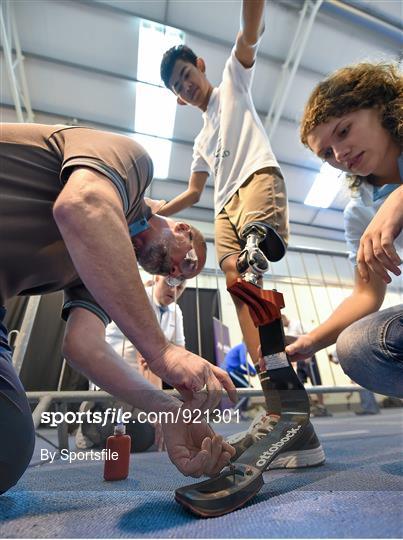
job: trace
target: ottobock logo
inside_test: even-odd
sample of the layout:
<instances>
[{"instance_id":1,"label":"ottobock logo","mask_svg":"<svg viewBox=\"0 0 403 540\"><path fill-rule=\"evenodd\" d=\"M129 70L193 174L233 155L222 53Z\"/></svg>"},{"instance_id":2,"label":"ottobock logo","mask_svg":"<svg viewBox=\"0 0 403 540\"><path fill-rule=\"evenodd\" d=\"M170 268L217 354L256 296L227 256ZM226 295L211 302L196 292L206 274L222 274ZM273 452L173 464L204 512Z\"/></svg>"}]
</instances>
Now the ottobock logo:
<instances>
[{"instance_id":1,"label":"ottobock logo","mask_svg":"<svg viewBox=\"0 0 403 540\"><path fill-rule=\"evenodd\" d=\"M268 450L262 453L259 457L258 461L256 462L256 466L260 467L265 465L269 460L271 456L287 442L298 433L302 426L298 424L298 426L289 430L278 442L271 445Z\"/></svg>"}]
</instances>

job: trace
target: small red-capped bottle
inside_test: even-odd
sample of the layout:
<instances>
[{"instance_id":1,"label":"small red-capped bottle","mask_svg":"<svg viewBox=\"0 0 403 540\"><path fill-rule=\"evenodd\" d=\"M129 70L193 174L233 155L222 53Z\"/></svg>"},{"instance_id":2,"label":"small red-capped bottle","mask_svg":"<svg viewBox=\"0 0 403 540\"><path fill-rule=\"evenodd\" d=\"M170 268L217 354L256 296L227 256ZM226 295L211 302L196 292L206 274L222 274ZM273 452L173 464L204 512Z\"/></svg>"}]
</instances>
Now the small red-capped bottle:
<instances>
[{"instance_id":1,"label":"small red-capped bottle","mask_svg":"<svg viewBox=\"0 0 403 540\"><path fill-rule=\"evenodd\" d=\"M111 481L122 480L128 477L131 445L131 437L126 434L126 430L123 423L118 423L114 429L114 435L108 437L106 446L107 456L104 465L104 479L107 481ZM112 455L115 458L117 453L117 459L112 459Z\"/></svg>"}]
</instances>

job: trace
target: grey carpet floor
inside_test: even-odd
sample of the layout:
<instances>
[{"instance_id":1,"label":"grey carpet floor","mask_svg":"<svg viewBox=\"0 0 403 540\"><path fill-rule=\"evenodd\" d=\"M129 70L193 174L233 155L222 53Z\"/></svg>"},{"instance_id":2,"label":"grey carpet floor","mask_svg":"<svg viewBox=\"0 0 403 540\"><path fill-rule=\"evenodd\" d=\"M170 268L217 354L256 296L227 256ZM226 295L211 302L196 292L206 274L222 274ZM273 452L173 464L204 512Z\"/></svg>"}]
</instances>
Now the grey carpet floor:
<instances>
[{"instance_id":1,"label":"grey carpet floor","mask_svg":"<svg viewBox=\"0 0 403 540\"><path fill-rule=\"evenodd\" d=\"M99 462L78 462L70 464L60 461L29 468L19 483L6 494L0 497L0 538L275 538L403 538L403 521L402 414L399 409L382 410L382 415L359 417L349 414L338 415L332 418L320 418L313 421L326 453L327 463L321 467L297 470L279 470L265 473L265 485L257 496L245 507L228 515L210 519L199 519L188 513L174 501L174 489L192 481L183 477L172 465L165 453L148 452L132 455L130 474L128 480L112 483L102 481L103 464ZM39 462L40 449L46 447L46 443L38 439L34 463ZM221 427L224 434L240 428L234 425Z\"/></svg>"}]
</instances>

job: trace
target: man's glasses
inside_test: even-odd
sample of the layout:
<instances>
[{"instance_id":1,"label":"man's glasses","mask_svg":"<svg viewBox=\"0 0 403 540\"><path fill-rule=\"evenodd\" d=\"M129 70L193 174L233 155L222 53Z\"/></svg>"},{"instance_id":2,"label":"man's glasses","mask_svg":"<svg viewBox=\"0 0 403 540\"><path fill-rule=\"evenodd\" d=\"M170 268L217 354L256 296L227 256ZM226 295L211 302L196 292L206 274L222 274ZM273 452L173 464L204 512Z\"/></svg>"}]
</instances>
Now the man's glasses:
<instances>
[{"instance_id":1,"label":"man's glasses","mask_svg":"<svg viewBox=\"0 0 403 540\"><path fill-rule=\"evenodd\" d=\"M170 287L174 287L178 286L182 283L196 271L198 262L198 258L195 250L193 246L193 236L190 230L189 233L189 238L192 244L192 248L187 252L182 260L179 265L179 268L182 274L178 276L172 276L168 275L165 279L165 281Z\"/></svg>"}]
</instances>

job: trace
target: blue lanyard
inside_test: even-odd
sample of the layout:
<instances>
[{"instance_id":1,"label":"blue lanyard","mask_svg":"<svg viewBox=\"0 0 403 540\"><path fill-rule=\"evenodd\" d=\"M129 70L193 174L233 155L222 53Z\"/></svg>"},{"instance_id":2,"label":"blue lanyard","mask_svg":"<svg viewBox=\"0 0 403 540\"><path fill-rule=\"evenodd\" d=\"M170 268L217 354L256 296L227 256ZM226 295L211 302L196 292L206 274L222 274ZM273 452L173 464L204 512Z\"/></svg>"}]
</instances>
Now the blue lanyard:
<instances>
[{"instance_id":1,"label":"blue lanyard","mask_svg":"<svg viewBox=\"0 0 403 540\"><path fill-rule=\"evenodd\" d=\"M129 225L129 232L131 237L135 236L149 228L149 226L146 218L140 218L142 219L136 221Z\"/></svg>"}]
</instances>

